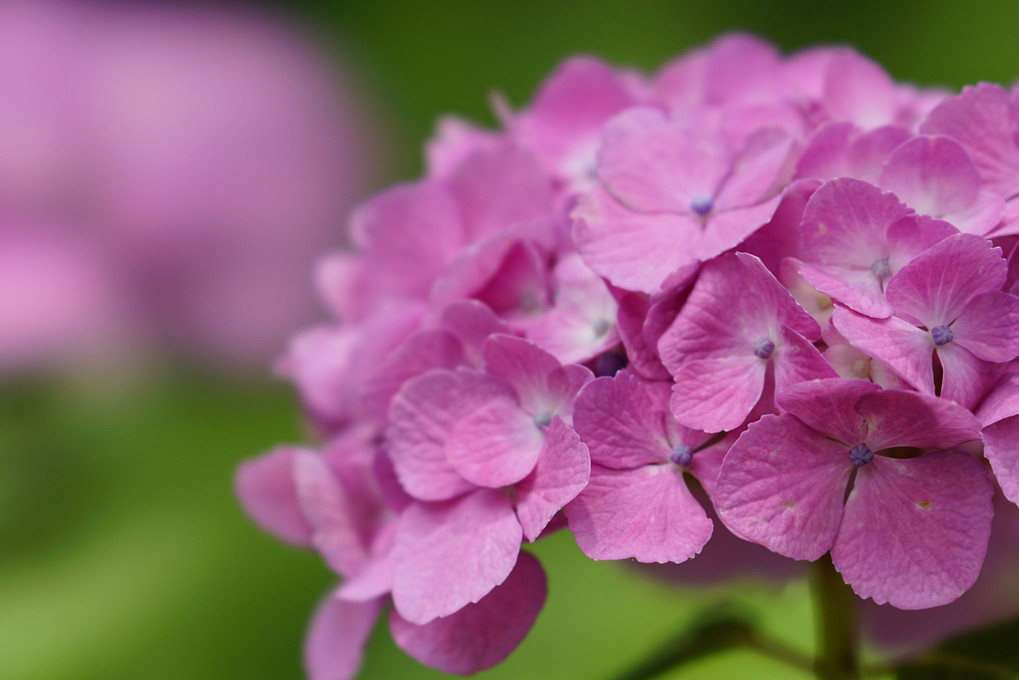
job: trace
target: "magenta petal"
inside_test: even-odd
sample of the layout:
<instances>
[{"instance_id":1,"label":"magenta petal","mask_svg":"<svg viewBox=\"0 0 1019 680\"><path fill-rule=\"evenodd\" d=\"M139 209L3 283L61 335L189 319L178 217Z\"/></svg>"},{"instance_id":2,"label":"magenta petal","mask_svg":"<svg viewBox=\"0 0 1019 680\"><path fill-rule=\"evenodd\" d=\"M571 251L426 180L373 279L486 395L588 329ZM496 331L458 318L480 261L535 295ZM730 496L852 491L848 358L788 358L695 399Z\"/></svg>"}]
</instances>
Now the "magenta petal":
<instances>
[{"instance_id":1,"label":"magenta petal","mask_svg":"<svg viewBox=\"0 0 1019 680\"><path fill-rule=\"evenodd\" d=\"M930 328L951 323L957 318L972 298L979 294L1000 289L1006 278L1006 263L999 248L993 247L989 241L973 234L959 234L941 241L920 254L890 279L887 285L886 296L897 312L906 314Z\"/></svg>"},{"instance_id":2,"label":"magenta petal","mask_svg":"<svg viewBox=\"0 0 1019 680\"><path fill-rule=\"evenodd\" d=\"M873 260L886 256L880 250L889 226L900 218L911 212L894 194L882 193L878 187L856 179L842 178L826 182L813 193L805 208L801 228L804 248L807 255L805 259L816 264L844 266L849 260L868 268Z\"/></svg>"},{"instance_id":3,"label":"magenta petal","mask_svg":"<svg viewBox=\"0 0 1019 680\"><path fill-rule=\"evenodd\" d=\"M990 463L996 479L1006 497L1014 503L1019 504L1019 416L1012 416L998 421L984 428L983 432L984 450L984 455Z\"/></svg>"},{"instance_id":4,"label":"magenta petal","mask_svg":"<svg viewBox=\"0 0 1019 680\"><path fill-rule=\"evenodd\" d=\"M791 415L774 416L766 415L748 427L732 447L723 462L715 490L715 503L721 520L738 535L780 554L796 559L815 560L829 550L834 542L842 515L842 504L852 467L846 446L830 440L807 427Z\"/></svg>"},{"instance_id":5,"label":"magenta petal","mask_svg":"<svg viewBox=\"0 0 1019 680\"><path fill-rule=\"evenodd\" d=\"M622 471L593 466L590 483L566 509L569 525L582 551L594 560L633 558L640 562L684 562L699 553L712 534L712 522L687 489L681 468L670 464L663 464Z\"/></svg>"},{"instance_id":6,"label":"magenta petal","mask_svg":"<svg viewBox=\"0 0 1019 680\"><path fill-rule=\"evenodd\" d=\"M527 541L534 542L559 510L576 497L586 485L590 477L591 463L587 446L581 442L579 436L565 424L561 418L555 417L546 431L545 442L535 468L531 474L515 486L517 516Z\"/></svg>"},{"instance_id":7,"label":"magenta petal","mask_svg":"<svg viewBox=\"0 0 1019 680\"><path fill-rule=\"evenodd\" d=\"M395 609L390 616L390 629L395 643L406 653L422 663L447 673L466 675L490 668L500 663L520 644L532 627L544 604L547 594L547 580L539 561L529 554L522 552L515 568L505 582L476 604L470 604L454 614L423 625L416 625L406 620Z\"/></svg>"},{"instance_id":8,"label":"magenta petal","mask_svg":"<svg viewBox=\"0 0 1019 680\"><path fill-rule=\"evenodd\" d=\"M343 600L332 594L321 603L312 620L305 640L304 665L310 680L350 680L356 676L362 664L363 652L382 605L382 598L361 602L351 602Z\"/></svg>"},{"instance_id":9,"label":"magenta petal","mask_svg":"<svg viewBox=\"0 0 1019 680\"><path fill-rule=\"evenodd\" d=\"M408 381L394 398L389 410L388 451L401 484L408 493L422 500L445 500L475 488L456 471L448 460L445 447L449 434L459 421L473 410L474 404L501 397L512 398L512 393L504 383L488 376L463 372L434 371Z\"/></svg>"},{"instance_id":10,"label":"magenta petal","mask_svg":"<svg viewBox=\"0 0 1019 680\"><path fill-rule=\"evenodd\" d=\"M783 325L782 332L782 342L778 346L773 357L775 372L776 390L780 391L793 384L804 381L838 377L836 372L812 344L794 331Z\"/></svg>"},{"instance_id":11,"label":"magenta petal","mask_svg":"<svg viewBox=\"0 0 1019 680\"><path fill-rule=\"evenodd\" d=\"M533 417L522 411L519 404L514 400L504 398L495 400L481 405L452 428L446 444L447 457L455 470L467 480L480 486L496 488L513 484L521 480L533 470L544 441L544 436Z\"/></svg>"},{"instance_id":12,"label":"magenta petal","mask_svg":"<svg viewBox=\"0 0 1019 680\"><path fill-rule=\"evenodd\" d=\"M718 212L710 216L701 237L689 246L698 261L707 261L737 246L772 219L781 200L779 195L755 205Z\"/></svg>"},{"instance_id":13,"label":"magenta petal","mask_svg":"<svg viewBox=\"0 0 1019 680\"><path fill-rule=\"evenodd\" d=\"M744 356L733 356L693 361L682 366L677 375L670 403L670 408L677 421L690 428L707 432L731 431L740 425L760 398L764 386L767 363L752 354Z\"/></svg>"},{"instance_id":14,"label":"magenta petal","mask_svg":"<svg viewBox=\"0 0 1019 680\"><path fill-rule=\"evenodd\" d=\"M1019 300L1016 296L994 290L974 297L951 327L954 335L954 343L965 348L979 358L991 362L1004 362L1009 361L1019 355Z\"/></svg>"},{"instance_id":15,"label":"magenta petal","mask_svg":"<svg viewBox=\"0 0 1019 680\"><path fill-rule=\"evenodd\" d=\"M779 407L797 418L811 428L851 446L861 443L868 433L863 419L854 408L862 395L881 390L878 386L868 381L845 379L803 381L778 393L776 401Z\"/></svg>"},{"instance_id":16,"label":"magenta petal","mask_svg":"<svg viewBox=\"0 0 1019 680\"><path fill-rule=\"evenodd\" d=\"M573 239L582 258L589 267L621 288L650 293L658 291L667 277L680 267L696 262L696 257L689 252L689 243L699 237L701 230L699 222L689 216L665 213L647 214L633 212L625 207L599 186L582 197L573 213Z\"/></svg>"},{"instance_id":17,"label":"magenta petal","mask_svg":"<svg viewBox=\"0 0 1019 680\"><path fill-rule=\"evenodd\" d=\"M989 388L1000 375L999 368L1005 365L986 362L976 357L964 347L953 342L936 350L943 369L942 386L939 394L943 400L952 401L967 409L975 409L986 394Z\"/></svg>"},{"instance_id":18,"label":"magenta petal","mask_svg":"<svg viewBox=\"0 0 1019 680\"><path fill-rule=\"evenodd\" d=\"M437 503L416 503L408 507L400 517L394 547L393 597L396 608L405 619L419 625L453 613L470 603L478 601L506 579L517 560L522 536L522 531L510 500L505 491L481 489L455 500Z\"/></svg>"},{"instance_id":19,"label":"magenta petal","mask_svg":"<svg viewBox=\"0 0 1019 680\"><path fill-rule=\"evenodd\" d=\"M498 333L509 333L509 329L489 307L475 300L463 300L448 305L442 311L441 326L460 340L464 356L469 364L475 368L480 368L483 363L481 352L484 341L491 335Z\"/></svg>"},{"instance_id":20,"label":"magenta petal","mask_svg":"<svg viewBox=\"0 0 1019 680\"><path fill-rule=\"evenodd\" d=\"M573 421L574 427L589 449L592 462L609 468L628 469L667 460L671 448L666 437L662 412L655 409L640 380L626 372L611 378L599 378L587 385L578 397Z\"/></svg>"},{"instance_id":21,"label":"magenta petal","mask_svg":"<svg viewBox=\"0 0 1019 680\"><path fill-rule=\"evenodd\" d=\"M645 323L650 307L650 300L646 294L625 292L619 299L617 327L630 366L642 377L653 380L664 380L672 378L658 357L657 349L653 344L648 342L644 332Z\"/></svg>"},{"instance_id":22,"label":"magenta petal","mask_svg":"<svg viewBox=\"0 0 1019 680\"><path fill-rule=\"evenodd\" d=\"M930 334L896 317L878 320L861 315L837 305L831 319L836 330L847 338L853 346L880 360L915 388L932 395L935 391L933 372L933 352L935 346Z\"/></svg>"},{"instance_id":23,"label":"magenta petal","mask_svg":"<svg viewBox=\"0 0 1019 680\"><path fill-rule=\"evenodd\" d=\"M955 600L973 585L980 571L987 548L991 522L993 486L983 465L969 454L945 451L910 459L879 458L860 470L845 508L844 518L832 552L833 563L857 594L881 604L888 603L900 609L922 609L946 604Z\"/></svg>"},{"instance_id":24,"label":"magenta petal","mask_svg":"<svg viewBox=\"0 0 1019 680\"><path fill-rule=\"evenodd\" d=\"M1000 378L980 405L980 409L975 412L981 422L986 425L1011 416L1019 414L1019 364L1014 363L1009 365L1010 370L1005 373Z\"/></svg>"},{"instance_id":25,"label":"magenta petal","mask_svg":"<svg viewBox=\"0 0 1019 680\"><path fill-rule=\"evenodd\" d=\"M245 511L259 527L273 534L282 541L303 547L310 547L312 530L299 505L294 481L293 468L295 456L305 449L289 448L279 448L257 458L246 461L239 466L235 474L234 486L236 495Z\"/></svg>"},{"instance_id":26,"label":"magenta petal","mask_svg":"<svg viewBox=\"0 0 1019 680\"><path fill-rule=\"evenodd\" d=\"M853 269L839 266L826 266L804 263L800 266L800 273L810 285L853 310L873 318L888 318L893 312L891 305L886 301L881 283L868 268Z\"/></svg>"},{"instance_id":27,"label":"magenta petal","mask_svg":"<svg viewBox=\"0 0 1019 680\"><path fill-rule=\"evenodd\" d=\"M902 390L884 390L863 395L857 403L856 410L866 420L868 427L867 445L874 451L901 446L934 449L949 448L965 442L980 439L980 423L968 410L950 401L915 392Z\"/></svg>"},{"instance_id":28,"label":"magenta petal","mask_svg":"<svg viewBox=\"0 0 1019 680\"><path fill-rule=\"evenodd\" d=\"M880 185L895 194L918 212L936 217L964 210L976 200L980 187L979 173L962 146L948 137L936 136L918 136L899 146L891 155L881 173Z\"/></svg>"}]
</instances>

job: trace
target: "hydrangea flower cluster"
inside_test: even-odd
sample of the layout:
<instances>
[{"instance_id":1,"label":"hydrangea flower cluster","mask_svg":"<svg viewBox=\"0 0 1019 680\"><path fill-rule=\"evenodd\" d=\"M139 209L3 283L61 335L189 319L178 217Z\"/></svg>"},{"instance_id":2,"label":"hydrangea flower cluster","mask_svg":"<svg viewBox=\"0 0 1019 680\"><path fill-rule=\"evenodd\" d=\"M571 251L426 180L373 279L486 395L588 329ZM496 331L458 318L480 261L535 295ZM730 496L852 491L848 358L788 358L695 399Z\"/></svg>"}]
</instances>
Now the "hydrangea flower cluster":
<instances>
[{"instance_id":1,"label":"hydrangea flower cluster","mask_svg":"<svg viewBox=\"0 0 1019 680\"><path fill-rule=\"evenodd\" d=\"M565 62L523 111L498 103L501 132L446 119L428 148L427 177L386 191L363 204L351 221L354 249L323 260L317 281L337 320L299 333L280 363L326 443L320 449L280 448L241 466L236 486L253 520L287 541L316 549L344 581L319 607L307 639L306 667L314 680L337 680L355 675L371 624L385 606L397 645L427 665L463 675L497 664L523 639L547 597L545 576L525 546L566 525L587 557L663 563L694 559L716 531L727 531L790 558L814 561L826 554L858 596L909 610L952 603L976 581L987 551L996 483L1009 500L1019 502L1019 255L1019 92L984 83L953 95L896 84L873 62L848 49L824 47L785 56L749 35L729 35L668 64L650 77L582 57Z\"/></svg>"}]
</instances>

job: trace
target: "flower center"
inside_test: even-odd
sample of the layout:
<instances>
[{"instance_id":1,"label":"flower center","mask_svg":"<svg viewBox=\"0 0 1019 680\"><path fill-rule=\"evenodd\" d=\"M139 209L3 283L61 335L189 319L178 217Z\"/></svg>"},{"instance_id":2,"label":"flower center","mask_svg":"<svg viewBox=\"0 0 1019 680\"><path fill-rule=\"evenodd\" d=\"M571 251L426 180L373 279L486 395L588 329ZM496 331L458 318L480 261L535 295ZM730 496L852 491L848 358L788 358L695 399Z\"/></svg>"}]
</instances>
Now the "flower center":
<instances>
[{"instance_id":1,"label":"flower center","mask_svg":"<svg viewBox=\"0 0 1019 680\"><path fill-rule=\"evenodd\" d=\"M552 418L552 413L544 411L534 417L534 424L539 428L547 427L550 423Z\"/></svg>"},{"instance_id":2,"label":"flower center","mask_svg":"<svg viewBox=\"0 0 1019 680\"><path fill-rule=\"evenodd\" d=\"M890 276L892 272L887 258L883 258L876 260L871 264L870 268L875 277L880 280L884 280Z\"/></svg>"},{"instance_id":3,"label":"flower center","mask_svg":"<svg viewBox=\"0 0 1019 680\"><path fill-rule=\"evenodd\" d=\"M871 462L874 458L874 454L865 443L861 443L849 449L849 456L853 465L858 468L862 467Z\"/></svg>"},{"instance_id":4,"label":"flower center","mask_svg":"<svg viewBox=\"0 0 1019 680\"><path fill-rule=\"evenodd\" d=\"M766 360L770 358L775 348L775 344L767 337L761 337L754 343L753 350L754 355L763 360Z\"/></svg>"},{"instance_id":5,"label":"flower center","mask_svg":"<svg viewBox=\"0 0 1019 680\"><path fill-rule=\"evenodd\" d=\"M672 449L669 458L671 462L681 467L686 467L691 463L693 456L693 450L688 446L681 444L677 444Z\"/></svg>"},{"instance_id":6,"label":"flower center","mask_svg":"<svg viewBox=\"0 0 1019 680\"><path fill-rule=\"evenodd\" d=\"M597 377L607 376L612 377L627 366L627 358L623 353L609 351L599 356L595 365L595 373Z\"/></svg>"},{"instance_id":7,"label":"flower center","mask_svg":"<svg viewBox=\"0 0 1019 680\"><path fill-rule=\"evenodd\" d=\"M954 335L950 327L945 325L933 327L930 332L936 346L943 346L953 341Z\"/></svg>"},{"instance_id":8,"label":"flower center","mask_svg":"<svg viewBox=\"0 0 1019 680\"><path fill-rule=\"evenodd\" d=\"M711 212L714 206L712 198L702 195L701 195L694 198L691 202L690 207L693 212L702 217Z\"/></svg>"}]
</instances>

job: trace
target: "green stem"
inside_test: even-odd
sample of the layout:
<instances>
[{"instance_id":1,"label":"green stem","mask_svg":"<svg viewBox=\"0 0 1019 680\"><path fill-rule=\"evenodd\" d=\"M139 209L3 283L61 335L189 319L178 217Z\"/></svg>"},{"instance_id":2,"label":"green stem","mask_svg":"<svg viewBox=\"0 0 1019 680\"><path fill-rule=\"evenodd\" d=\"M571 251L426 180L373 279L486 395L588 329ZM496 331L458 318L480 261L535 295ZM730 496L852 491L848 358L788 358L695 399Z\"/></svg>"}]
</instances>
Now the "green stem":
<instances>
[{"instance_id":1,"label":"green stem","mask_svg":"<svg viewBox=\"0 0 1019 680\"><path fill-rule=\"evenodd\" d=\"M856 680L861 677L859 665L855 595L833 566L829 556L825 556L811 564L811 581L815 610L818 648L814 671L820 680Z\"/></svg>"}]
</instances>

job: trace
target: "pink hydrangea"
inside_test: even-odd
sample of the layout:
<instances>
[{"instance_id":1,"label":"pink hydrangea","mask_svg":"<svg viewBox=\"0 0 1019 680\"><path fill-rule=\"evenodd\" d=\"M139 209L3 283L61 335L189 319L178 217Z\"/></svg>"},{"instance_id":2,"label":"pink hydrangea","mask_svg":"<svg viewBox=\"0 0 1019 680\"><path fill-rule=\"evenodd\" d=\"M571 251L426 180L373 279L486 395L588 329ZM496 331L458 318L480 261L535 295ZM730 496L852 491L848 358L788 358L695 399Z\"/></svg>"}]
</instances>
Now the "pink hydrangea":
<instances>
[{"instance_id":1,"label":"pink hydrangea","mask_svg":"<svg viewBox=\"0 0 1019 680\"><path fill-rule=\"evenodd\" d=\"M284 452L241 469L239 495L255 521L290 541L317 549L345 580L317 617L311 637L313 677L354 675L365 631L380 603L357 611L347 603L392 598L391 630L400 646L433 667L464 673L498 662L522 639L545 599L545 581L522 545L566 527L589 558L694 564L719 534L799 560L830 558L859 596L909 610L950 604L976 583L986 553L1001 556L990 529L995 484L1019 503L1018 258L1013 241L1016 198L1015 98L986 84L954 96L895 83L877 64L846 48L818 48L785 57L759 38L730 34L645 76L584 57L568 60L519 111L498 100L498 131L447 118L429 146L427 177L380 193L353 214L352 248L322 260L316 279L335 320L297 335L279 367L300 391L310 421L332 443L357 433L374 451L366 473L385 499L383 511L308 505L289 471L300 454ZM489 632L500 616L507 633L483 641L460 626ZM342 638L342 657L330 658L328 640ZM348 528L378 521L366 534Z\"/></svg>"}]
</instances>

